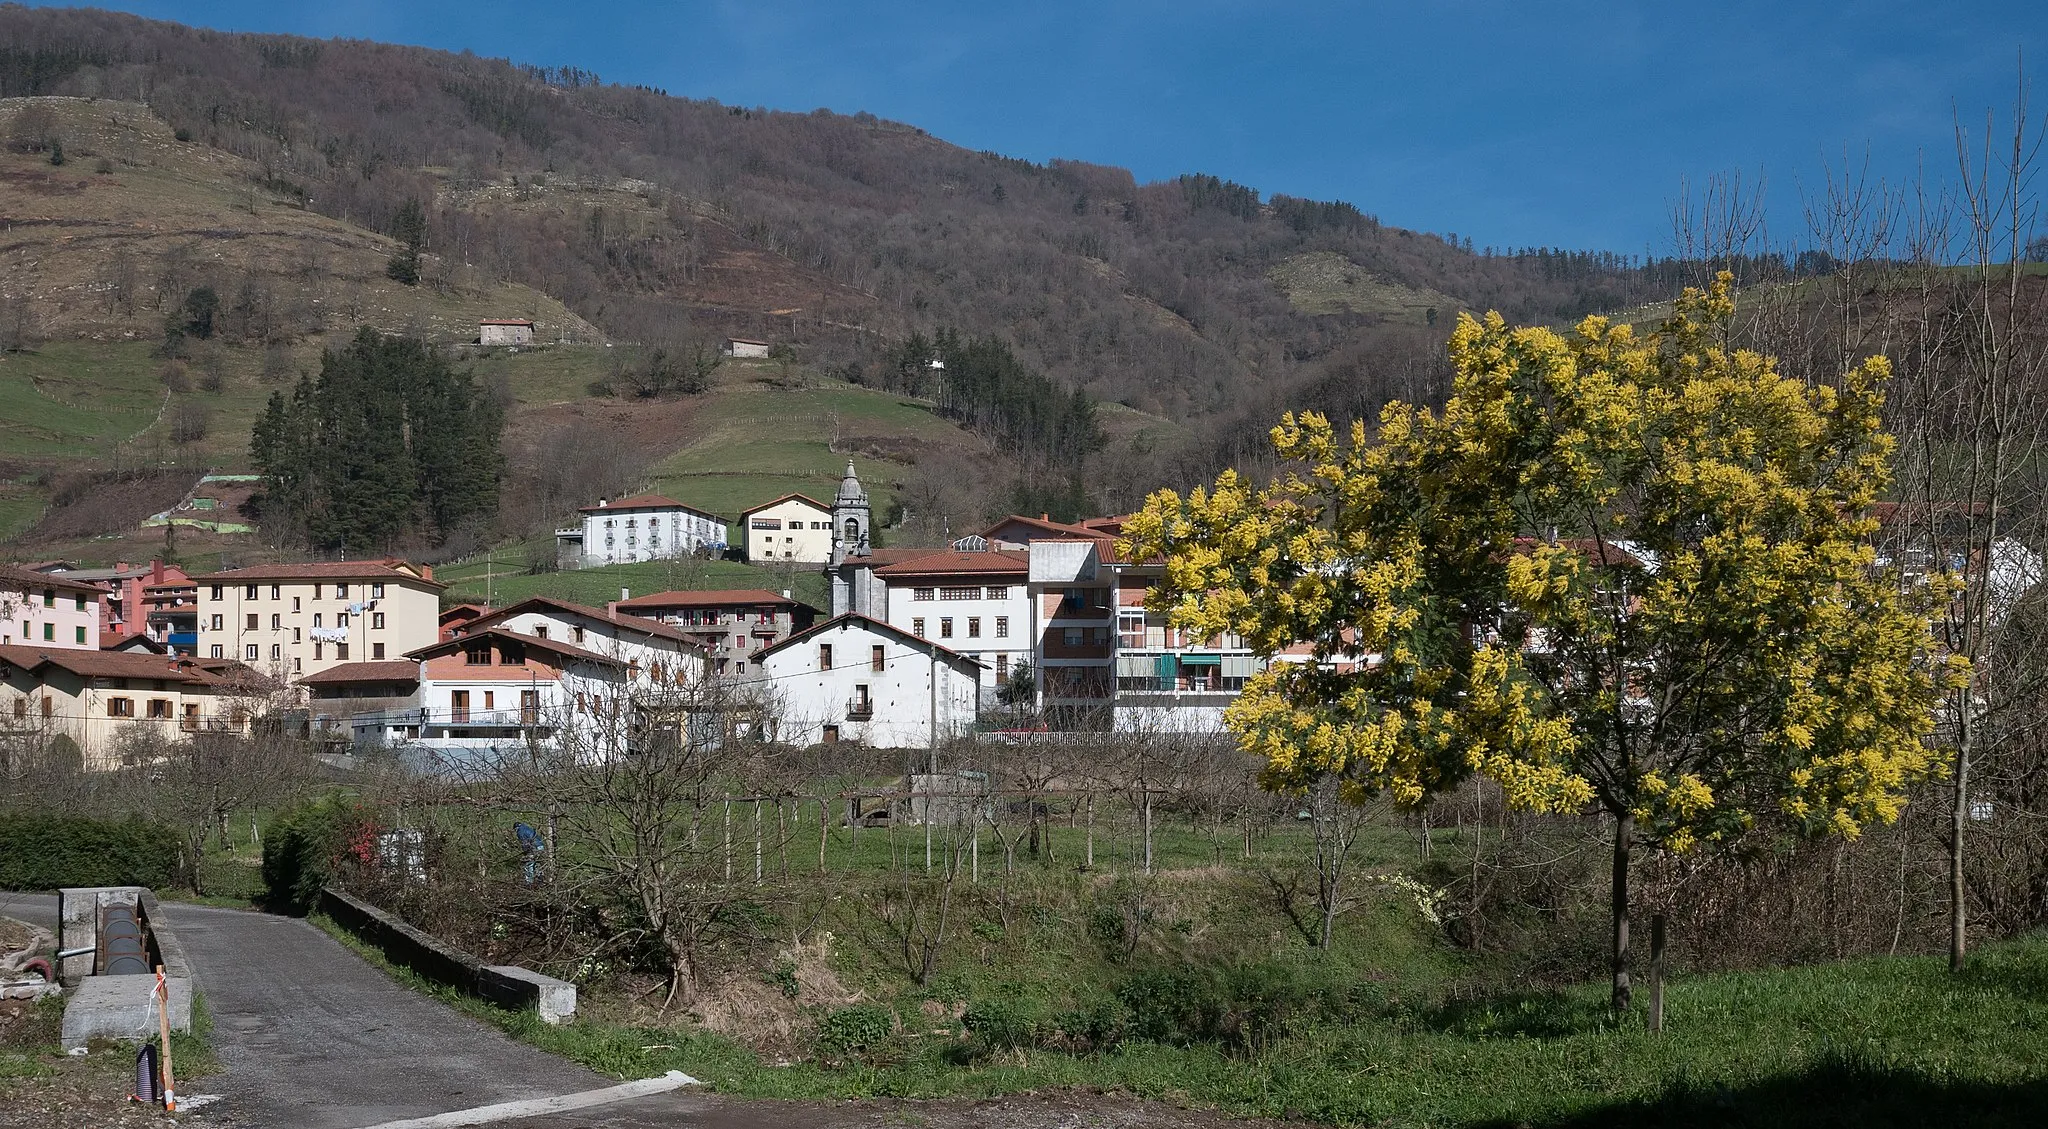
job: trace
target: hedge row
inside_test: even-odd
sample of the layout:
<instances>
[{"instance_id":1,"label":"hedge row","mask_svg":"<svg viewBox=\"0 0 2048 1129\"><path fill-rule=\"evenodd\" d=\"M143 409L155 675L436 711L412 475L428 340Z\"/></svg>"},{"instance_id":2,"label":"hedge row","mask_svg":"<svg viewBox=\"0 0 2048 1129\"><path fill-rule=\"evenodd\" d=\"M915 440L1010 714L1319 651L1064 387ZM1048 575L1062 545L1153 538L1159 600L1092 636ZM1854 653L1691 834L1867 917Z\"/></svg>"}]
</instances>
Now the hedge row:
<instances>
[{"instance_id":1,"label":"hedge row","mask_svg":"<svg viewBox=\"0 0 2048 1129\"><path fill-rule=\"evenodd\" d=\"M171 828L139 818L112 820L6 811L0 813L0 889L49 890L66 887L136 885L155 888L173 885L180 870L181 837Z\"/></svg>"}]
</instances>

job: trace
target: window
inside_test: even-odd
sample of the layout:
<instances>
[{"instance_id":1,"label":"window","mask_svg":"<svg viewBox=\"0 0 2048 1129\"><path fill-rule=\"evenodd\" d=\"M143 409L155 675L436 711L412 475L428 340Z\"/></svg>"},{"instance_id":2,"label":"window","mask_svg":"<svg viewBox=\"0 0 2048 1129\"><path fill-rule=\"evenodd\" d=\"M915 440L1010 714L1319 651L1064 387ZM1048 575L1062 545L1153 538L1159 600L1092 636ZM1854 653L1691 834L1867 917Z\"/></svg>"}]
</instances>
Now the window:
<instances>
[{"instance_id":1,"label":"window","mask_svg":"<svg viewBox=\"0 0 2048 1129\"><path fill-rule=\"evenodd\" d=\"M271 587L270 598L274 601L281 599L281 586L274 583Z\"/></svg>"},{"instance_id":2,"label":"window","mask_svg":"<svg viewBox=\"0 0 2048 1129\"><path fill-rule=\"evenodd\" d=\"M301 598L296 596L292 598L292 612L297 613L301 612Z\"/></svg>"},{"instance_id":3,"label":"window","mask_svg":"<svg viewBox=\"0 0 2048 1129\"><path fill-rule=\"evenodd\" d=\"M529 725L536 723L538 719L538 694L536 690L521 690L520 695L520 705L521 723Z\"/></svg>"},{"instance_id":4,"label":"window","mask_svg":"<svg viewBox=\"0 0 2048 1129\"><path fill-rule=\"evenodd\" d=\"M385 626L385 613L381 612L373 612L371 626L373 630L382 630Z\"/></svg>"},{"instance_id":5,"label":"window","mask_svg":"<svg viewBox=\"0 0 2048 1129\"><path fill-rule=\"evenodd\" d=\"M1072 648L1077 648L1083 645L1084 635L1084 628L1063 628L1063 641L1065 646Z\"/></svg>"},{"instance_id":6,"label":"window","mask_svg":"<svg viewBox=\"0 0 2048 1129\"><path fill-rule=\"evenodd\" d=\"M216 601L224 599L224 589L222 585L216 584L210 587L210 598Z\"/></svg>"},{"instance_id":7,"label":"window","mask_svg":"<svg viewBox=\"0 0 2048 1129\"><path fill-rule=\"evenodd\" d=\"M986 589L986 598L990 600L998 600L1007 599L1007 588L999 586L992 586Z\"/></svg>"},{"instance_id":8,"label":"window","mask_svg":"<svg viewBox=\"0 0 2048 1129\"><path fill-rule=\"evenodd\" d=\"M316 640L313 645L313 657L316 661L320 661L323 657L324 647L323 643Z\"/></svg>"},{"instance_id":9,"label":"window","mask_svg":"<svg viewBox=\"0 0 2048 1129\"><path fill-rule=\"evenodd\" d=\"M75 597L75 610L84 611L87 607L87 597L83 594L77 594Z\"/></svg>"},{"instance_id":10,"label":"window","mask_svg":"<svg viewBox=\"0 0 2048 1129\"><path fill-rule=\"evenodd\" d=\"M819 663L819 670L828 670L832 668L832 648L830 644L821 644L818 649Z\"/></svg>"},{"instance_id":11,"label":"window","mask_svg":"<svg viewBox=\"0 0 2048 1129\"><path fill-rule=\"evenodd\" d=\"M1079 588L1067 588L1060 606L1061 613L1070 614L1082 610L1085 604L1085 595L1083 590Z\"/></svg>"},{"instance_id":12,"label":"window","mask_svg":"<svg viewBox=\"0 0 2048 1129\"><path fill-rule=\"evenodd\" d=\"M912 597L914 601L932 601L935 597L935 589L927 587L922 587L918 588L914 588Z\"/></svg>"},{"instance_id":13,"label":"window","mask_svg":"<svg viewBox=\"0 0 2048 1129\"><path fill-rule=\"evenodd\" d=\"M369 587L371 588L370 595L372 599L383 599L385 595L385 585L381 583L374 583Z\"/></svg>"},{"instance_id":14,"label":"window","mask_svg":"<svg viewBox=\"0 0 2048 1129\"><path fill-rule=\"evenodd\" d=\"M246 618L246 629L253 631L258 629L259 625L259 613L247 613Z\"/></svg>"},{"instance_id":15,"label":"window","mask_svg":"<svg viewBox=\"0 0 2048 1129\"><path fill-rule=\"evenodd\" d=\"M224 647L220 644L212 644L209 649L209 657L216 659L224 658Z\"/></svg>"},{"instance_id":16,"label":"window","mask_svg":"<svg viewBox=\"0 0 2048 1129\"><path fill-rule=\"evenodd\" d=\"M271 618L271 630L282 630L281 615L277 614L273 614Z\"/></svg>"},{"instance_id":17,"label":"window","mask_svg":"<svg viewBox=\"0 0 2048 1129\"><path fill-rule=\"evenodd\" d=\"M494 699L494 691L487 690L483 692L483 709L490 710L494 709L495 704Z\"/></svg>"},{"instance_id":18,"label":"window","mask_svg":"<svg viewBox=\"0 0 2048 1129\"><path fill-rule=\"evenodd\" d=\"M465 659L466 665L491 665L491 651L489 645L486 644L482 646L465 649Z\"/></svg>"},{"instance_id":19,"label":"window","mask_svg":"<svg viewBox=\"0 0 2048 1129\"><path fill-rule=\"evenodd\" d=\"M1009 661L1010 657L1008 653L1000 653L996 656L995 673L998 681L1006 680L1009 674Z\"/></svg>"},{"instance_id":20,"label":"window","mask_svg":"<svg viewBox=\"0 0 2048 1129\"><path fill-rule=\"evenodd\" d=\"M335 617L335 626L339 629L344 629L348 628L350 621L350 616L348 612L338 612Z\"/></svg>"},{"instance_id":21,"label":"window","mask_svg":"<svg viewBox=\"0 0 2048 1129\"><path fill-rule=\"evenodd\" d=\"M335 586L335 598L339 600L344 600L348 598L349 594L349 585L344 582L338 582Z\"/></svg>"},{"instance_id":22,"label":"window","mask_svg":"<svg viewBox=\"0 0 2048 1129\"><path fill-rule=\"evenodd\" d=\"M294 674L302 672L302 660L295 656L292 660L292 669Z\"/></svg>"},{"instance_id":23,"label":"window","mask_svg":"<svg viewBox=\"0 0 2048 1129\"><path fill-rule=\"evenodd\" d=\"M321 628L323 624L323 613L315 612L313 615L312 626L316 629Z\"/></svg>"},{"instance_id":24,"label":"window","mask_svg":"<svg viewBox=\"0 0 2048 1129\"><path fill-rule=\"evenodd\" d=\"M874 645L871 649L871 671L883 671L885 667L885 647L881 645Z\"/></svg>"},{"instance_id":25,"label":"window","mask_svg":"<svg viewBox=\"0 0 2048 1129\"><path fill-rule=\"evenodd\" d=\"M544 624L536 624L533 629L533 634L535 638L546 640L548 637L548 626ZM374 626L382 627L382 613L377 616L378 622Z\"/></svg>"},{"instance_id":26,"label":"window","mask_svg":"<svg viewBox=\"0 0 2048 1129\"><path fill-rule=\"evenodd\" d=\"M947 587L940 590L939 596L941 600L951 601L974 600L981 598L981 588L977 587Z\"/></svg>"},{"instance_id":27,"label":"window","mask_svg":"<svg viewBox=\"0 0 2048 1129\"><path fill-rule=\"evenodd\" d=\"M54 641L54 623L46 622L42 625L43 629L43 637L45 641Z\"/></svg>"},{"instance_id":28,"label":"window","mask_svg":"<svg viewBox=\"0 0 2048 1129\"><path fill-rule=\"evenodd\" d=\"M271 644L271 649L270 658L274 661L282 659L281 644Z\"/></svg>"},{"instance_id":29,"label":"window","mask_svg":"<svg viewBox=\"0 0 2048 1129\"><path fill-rule=\"evenodd\" d=\"M755 530L770 531L779 531L783 528L782 523L779 519L756 518L750 521L750 528Z\"/></svg>"},{"instance_id":30,"label":"window","mask_svg":"<svg viewBox=\"0 0 2048 1129\"><path fill-rule=\"evenodd\" d=\"M733 637L733 648L743 650L746 646L746 636L742 634L735 634Z\"/></svg>"},{"instance_id":31,"label":"window","mask_svg":"<svg viewBox=\"0 0 2048 1129\"><path fill-rule=\"evenodd\" d=\"M259 657L259 649L258 645L254 643L245 645L245 661L252 662L257 661Z\"/></svg>"},{"instance_id":32,"label":"window","mask_svg":"<svg viewBox=\"0 0 2048 1129\"><path fill-rule=\"evenodd\" d=\"M385 644L382 642L377 642L373 644L373 653L372 658L375 660L384 660L386 656L385 653Z\"/></svg>"},{"instance_id":33,"label":"window","mask_svg":"<svg viewBox=\"0 0 2048 1129\"><path fill-rule=\"evenodd\" d=\"M336 642L336 657L338 661L347 661L349 658L349 644L345 642Z\"/></svg>"},{"instance_id":34,"label":"window","mask_svg":"<svg viewBox=\"0 0 2048 1129\"><path fill-rule=\"evenodd\" d=\"M86 628L83 626L75 626L75 642L81 646L86 644Z\"/></svg>"},{"instance_id":35,"label":"window","mask_svg":"<svg viewBox=\"0 0 2048 1129\"><path fill-rule=\"evenodd\" d=\"M919 638L925 637L925 619L921 617L917 617L912 620L912 634Z\"/></svg>"},{"instance_id":36,"label":"window","mask_svg":"<svg viewBox=\"0 0 2048 1129\"><path fill-rule=\"evenodd\" d=\"M293 635L293 642L297 644L302 642L302 629L295 627L292 629Z\"/></svg>"},{"instance_id":37,"label":"window","mask_svg":"<svg viewBox=\"0 0 2048 1129\"><path fill-rule=\"evenodd\" d=\"M979 638L981 635L981 617L968 617L967 622L967 638Z\"/></svg>"},{"instance_id":38,"label":"window","mask_svg":"<svg viewBox=\"0 0 2048 1129\"><path fill-rule=\"evenodd\" d=\"M840 728L836 725L826 725L822 727L821 744L838 744L840 739Z\"/></svg>"},{"instance_id":39,"label":"window","mask_svg":"<svg viewBox=\"0 0 2048 1129\"><path fill-rule=\"evenodd\" d=\"M245 599L251 600L255 600L259 598L259 585L253 583L245 585Z\"/></svg>"},{"instance_id":40,"label":"window","mask_svg":"<svg viewBox=\"0 0 2048 1129\"><path fill-rule=\"evenodd\" d=\"M106 704L108 717L133 717L133 700L128 698L121 697L117 698L109 698Z\"/></svg>"},{"instance_id":41,"label":"window","mask_svg":"<svg viewBox=\"0 0 2048 1129\"><path fill-rule=\"evenodd\" d=\"M953 638L953 617L941 617L940 622L940 638Z\"/></svg>"},{"instance_id":42,"label":"window","mask_svg":"<svg viewBox=\"0 0 2048 1129\"><path fill-rule=\"evenodd\" d=\"M315 583L312 588L312 594L311 598L317 602L322 597L322 585Z\"/></svg>"},{"instance_id":43,"label":"window","mask_svg":"<svg viewBox=\"0 0 2048 1129\"><path fill-rule=\"evenodd\" d=\"M1007 616L996 616L994 622L994 634L996 638L1009 638L1009 621Z\"/></svg>"},{"instance_id":44,"label":"window","mask_svg":"<svg viewBox=\"0 0 2048 1129\"><path fill-rule=\"evenodd\" d=\"M576 644L581 645L585 640L585 631L581 625L572 626L572 642Z\"/></svg>"},{"instance_id":45,"label":"window","mask_svg":"<svg viewBox=\"0 0 2048 1129\"><path fill-rule=\"evenodd\" d=\"M467 722L469 718L470 693L465 690L456 690L451 692L451 721L458 722Z\"/></svg>"},{"instance_id":46,"label":"window","mask_svg":"<svg viewBox=\"0 0 2048 1129\"><path fill-rule=\"evenodd\" d=\"M41 699L40 708L41 714L44 719L48 720L52 718L54 709L52 697L46 696Z\"/></svg>"},{"instance_id":47,"label":"window","mask_svg":"<svg viewBox=\"0 0 2048 1129\"><path fill-rule=\"evenodd\" d=\"M1089 628L1090 642L1097 646L1106 646L1109 642L1110 629L1106 627Z\"/></svg>"},{"instance_id":48,"label":"window","mask_svg":"<svg viewBox=\"0 0 2048 1129\"><path fill-rule=\"evenodd\" d=\"M45 589L43 593L43 605L48 608L53 608L55 605L55 594L54 589Z\"/></svg>"}]
</instances>

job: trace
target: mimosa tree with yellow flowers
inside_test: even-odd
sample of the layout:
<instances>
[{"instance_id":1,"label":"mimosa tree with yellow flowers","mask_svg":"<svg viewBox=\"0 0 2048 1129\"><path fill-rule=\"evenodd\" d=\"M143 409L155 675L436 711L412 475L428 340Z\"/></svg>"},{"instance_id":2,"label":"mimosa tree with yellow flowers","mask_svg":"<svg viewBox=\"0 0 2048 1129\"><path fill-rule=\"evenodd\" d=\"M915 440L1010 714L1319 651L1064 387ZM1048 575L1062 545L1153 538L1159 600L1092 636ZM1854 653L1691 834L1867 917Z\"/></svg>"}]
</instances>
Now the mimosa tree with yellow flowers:
<instances>
[{"instance_id":1,"label":"mimosa tree with yellow flowers","mask_svg":"<svg viewBox=\"0 0 2048 1129\"><path fill-rule=\"evenodd\" d=\"M1653 333L1590 317L1568 334L1463 317L1450 342L1454 386L1440 410L1399 403L1341 433L1319 414L1287 415L1271 436L1288 469L1262 489L1229 472L1184 498L1162 490L1125 527L1129 551L1167 561L1154 604L1200 636L1232 631L1268 658L1294 643L1312 643L1314 662L1272 662L1225 715L1243 747L1265 758L1264 785L1293 792L1334 777L1355 803L1382 793L1411 806L1477 772L1498 782L1514 806L1568 814L1595 806L1613 821L1612 1002L1629 1006L1630 855L1639 844L1680 853L1776 820L1814 835L1848 835L1898 816L1908 785L1945 768L1928 741L1937 693L1961 673L1930 646L1930 615L1944 595L1937 584L1907 584L1876 566L1869 509L1888 485L1891 439L1879 422L1888 365L1873 357L1826 386L1781 377L1770 357L1726 347L1732 285L1725 275L1707 290L1689 290Z\"/></svg>"}]
</instances>

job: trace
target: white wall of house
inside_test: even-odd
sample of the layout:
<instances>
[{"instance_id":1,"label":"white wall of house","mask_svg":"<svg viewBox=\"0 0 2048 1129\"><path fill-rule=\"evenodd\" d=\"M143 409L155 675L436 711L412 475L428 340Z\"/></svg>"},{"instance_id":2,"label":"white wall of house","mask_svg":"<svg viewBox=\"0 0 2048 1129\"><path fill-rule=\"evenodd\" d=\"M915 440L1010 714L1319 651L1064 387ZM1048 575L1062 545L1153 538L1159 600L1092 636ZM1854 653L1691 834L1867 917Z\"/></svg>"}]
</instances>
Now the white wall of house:
<instances>
[{"instance_id":1,"label":"white wall of house","mask_svg":"<svg viewBox=\"0 0 2048 1129\"><path fill-rule=\"evenodd\" d=\"M747 559L755 563L799 563L824 564L829 562L833 544L831 511L800 498L788 498L743 515L745 526L745 548Z\"/></svg>"},{"instance_id":2,"label":"white wall of house","mask_svg":"<svg viewBox=\"0 0 2048 1129\"><path fill-rule=\"evenodd\" d=\"M888 609L885 621L903 631L930 640L982 663L982 689L991 695L1012 670L1032 662L1034 651L1031 591L1022 580L993 582L969 575L948 583L945 578L888 584ZM969 590L977 595L966 599Z\"/></svg>"},{"instance_id":3,"label":"white wall of house","mask_svg":"<svg viewBox=\"0 0 2048 1129\"><path fill-rule=\"evenodd\" d=\"M737 359L756 359L769 357L772 346L767 343L741 339L728 339L725 349L727 355Z\"/></svg>"},{"instance_id":4,"label":"white wall of house","mask_svg":"<svg viewBox=\"0 0 2048 1129\"><path fill-rule=\"evenodd\" d=\"M979 672L974 664L855 620L839 621L787 643L759 660L776 709L778 739L799 744L836 740L883 748L926 748L933 743L935 721L940 742L971 730L977 711ZM876 663L875 648L881 648L880 669ZM822 650L830 647L829 665Z\"/></svg>"},{"instance_id":5,"label":"white wall of house","mask_svg":"<svg viewBox=\"0 0 2048 1129\"><path fill-rule=\"evenodd\" d=\"M584 513L583 566L588 567L687 556L707 545L729 544L728 524L720 518L686 509L629 509L607 508Z\"/></svg>"},{"instance_id":6,"label":"white wall of house","mask_svg":"<svg viewBox=\"0 0 2048 1129\"><path fill-rule=\"evenodd\" d=\"M515 346L532 344L535 337L535 328L531 322L514 321L479 323L479 344L487 346Z\"/></svg>"}]
</instances>

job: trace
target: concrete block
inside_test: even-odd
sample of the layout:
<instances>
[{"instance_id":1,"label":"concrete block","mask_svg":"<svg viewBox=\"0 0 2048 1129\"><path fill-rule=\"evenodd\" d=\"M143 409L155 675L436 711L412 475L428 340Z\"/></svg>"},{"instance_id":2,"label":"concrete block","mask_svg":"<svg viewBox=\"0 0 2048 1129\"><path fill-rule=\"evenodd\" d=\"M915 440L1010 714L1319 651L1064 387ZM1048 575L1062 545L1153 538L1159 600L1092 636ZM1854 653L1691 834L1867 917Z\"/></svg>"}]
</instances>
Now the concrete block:
<instances>
[{"instance_id":1,"label":"concrete block","mask_svg":"<svg viewBox=\"0 0 2048 1129\"><path fill-rule=\"evenodd\" d=\"M139 1041L156 1038L160 1026L152 997L155 983L154 975L87 976L71 994L65 1008L61 1031L61 1045L67 1051L86 1046L91 1039L100 1037ZM191 980L166 978L170 999L171 1028L175 1031L191 1030Z\"/></svg>"},{"instance_id":2,"label":"concrete block","mask_svg":"<svg viewBox=\"0 0 2048 1129\"><path fill-rule=\"evenodd\" d=\"M531 987L532 999L542 1021L555 1026L574 1017L577 1000L577 990L575 984L554 978L517 966L485 966L485 971Z\"/></svg>"}]
</instances>

